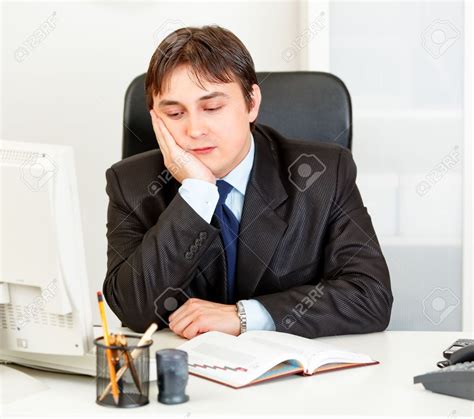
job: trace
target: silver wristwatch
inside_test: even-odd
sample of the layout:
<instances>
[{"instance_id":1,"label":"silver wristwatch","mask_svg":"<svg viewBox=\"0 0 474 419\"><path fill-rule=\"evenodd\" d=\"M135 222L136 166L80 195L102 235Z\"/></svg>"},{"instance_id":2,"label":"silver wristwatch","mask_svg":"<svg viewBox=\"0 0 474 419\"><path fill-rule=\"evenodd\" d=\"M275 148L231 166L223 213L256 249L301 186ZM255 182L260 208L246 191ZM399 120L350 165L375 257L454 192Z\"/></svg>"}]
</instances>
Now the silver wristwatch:
<instances>
[{"instance_id":1,"label":"silver wristwatch","mask_svg":"<svg viewBox=\"0 0 474 419\"><path fill-rule=\"evenodd\" d=\"M237 309L237 313L239 317L240 321L240 332L241 334L246 332L247 330L247 320L244 305L241 301L236 302Z\"/></svg>"}]
</instances>

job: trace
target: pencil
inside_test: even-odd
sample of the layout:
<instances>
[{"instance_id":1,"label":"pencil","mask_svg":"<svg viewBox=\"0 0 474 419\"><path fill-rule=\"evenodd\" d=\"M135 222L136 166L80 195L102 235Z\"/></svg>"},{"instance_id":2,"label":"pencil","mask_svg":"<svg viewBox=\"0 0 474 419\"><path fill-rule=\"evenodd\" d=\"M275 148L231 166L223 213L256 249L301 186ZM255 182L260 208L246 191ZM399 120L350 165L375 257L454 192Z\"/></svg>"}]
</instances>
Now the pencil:
<instances>
[{"instance_id":1,"label":"pencil","mask_svg":"<svg viewBox=\"0 0 474 419\"><path fill-rule=\"evenodd\" d=\"M141 395L143 392L138 374L138 373L132 359L131 358L130 353L128 349L126 349L127 345L127 340L124 334L117 334L116 337L117 344L124 347L123 354L127 365L131 373L134 382ZM119 383L121 382L117 373L117 378ZM118 365L119 369L121 367Z\"/></svg>"},{"instance_id":2,"label":"pencil","mask_svg":"<svg viewBox=\"0 0 474 419\"><path fill-rule=\"evenodd\" d=\"M139 356L141 351L140 347L146 344L150 341L153 334L157 329L158 327L156 323L152 323L145 332L142 336L135 349L131 353L131 359L134 360ZM128 365L123 365L117 373L117 379L120 379L125 373L128 368ZM112 383L109 383L108 385L101 395L99 399L101 402L107 395L111 389Z\"/></svg>"},{"instance_id":3,"label":"pencil","mask_svg":"<svg viewBox=\"0 0 474 419\"><path fill-rule=\"evenodd\" d=\"M117 349L111 349L112 357L114 368L117 374L118 369L121 367L120 362L120 351ZM114 335L112 332L109 336L109 340L110 346L121 346L117 339L118 335ZM119 394L123 394L123 384L122 380L117 378L117 381L119 390Z\"/></svg>"},{"instance_id":4,"label":"pencil","mask_svg":"<svg viewBox=\"0 0 474 419\"><path fill-rule=\"evenodd\" d=\"M118 405L119 403L119 391L117 382L116 377L116 372L115 367L112 360L112 353L110 348L108 348L110 345L109 334L107 322L104 305L103 296L100 290L97 294L100 314L103 328L105 345L107 346L106 353L108 365L110 376L110 380L112 387L112 393L115 404Z\"/></svg>"}]
</instances>

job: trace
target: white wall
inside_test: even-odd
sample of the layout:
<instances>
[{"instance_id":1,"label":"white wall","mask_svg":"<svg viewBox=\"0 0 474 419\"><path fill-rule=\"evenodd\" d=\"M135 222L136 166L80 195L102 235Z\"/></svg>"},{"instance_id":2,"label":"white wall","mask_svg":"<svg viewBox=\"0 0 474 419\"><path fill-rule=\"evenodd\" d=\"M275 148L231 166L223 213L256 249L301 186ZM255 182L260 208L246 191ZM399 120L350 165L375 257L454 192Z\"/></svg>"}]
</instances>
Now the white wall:
<instances>
[{"instance_id":1,"label":"white wall","mask_svg":"<svg viewBox=\"0 0 474 419\"><path fill-rule=\"evenodd\" d=\"M374 225L390 270L394 301L390 328L397 330L462 330L463 291L467 293L472 280L469 276L462 283L463 209L463 162L469 163L464 145L464 4L458 1L354 1L330 1L329 38L330 71L342 78L351 93L353 105L353 154L358 167L358 184Z\"/></svg>"}]
</instances>

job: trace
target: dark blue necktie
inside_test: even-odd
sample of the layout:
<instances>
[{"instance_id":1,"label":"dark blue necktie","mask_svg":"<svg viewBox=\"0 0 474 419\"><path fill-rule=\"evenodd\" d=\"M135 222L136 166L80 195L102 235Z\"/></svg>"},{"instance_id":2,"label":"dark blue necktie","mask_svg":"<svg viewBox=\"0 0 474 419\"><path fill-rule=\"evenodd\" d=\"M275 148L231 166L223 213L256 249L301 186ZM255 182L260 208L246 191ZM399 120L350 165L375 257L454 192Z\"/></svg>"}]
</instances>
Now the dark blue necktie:
<instances>
[{"instance_id":1,"label":"dark blue necktie","mask_svg":"<svg viewBox=\"0 0 474 419\"><path fill-rule=\"evenodd\" d=\"M217 184L219 195L219 199L215 210L215 214L218 220L220 226L221 232L220 232L225 250L227 270L227 296L229 304L234 302L235 282L235 276L237 256L237 247L239 227L239 222L229 207L224 203L233 186L222 180L217 180L216 184Z\"/></svg>"}]
</instances>

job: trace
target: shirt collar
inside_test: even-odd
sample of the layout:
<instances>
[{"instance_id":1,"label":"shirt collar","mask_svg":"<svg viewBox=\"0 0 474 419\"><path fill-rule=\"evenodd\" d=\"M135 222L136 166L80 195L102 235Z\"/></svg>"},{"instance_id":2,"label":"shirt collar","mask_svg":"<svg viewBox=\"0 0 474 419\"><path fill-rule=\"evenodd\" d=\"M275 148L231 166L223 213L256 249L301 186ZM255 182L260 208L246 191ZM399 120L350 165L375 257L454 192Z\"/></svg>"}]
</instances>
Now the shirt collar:
<instances>
[{"instance_id":1,"label":"shirt collar","mask_svg":"<svg viewBox=\"0 0 474 419\"><path fill-rule=\"evenodd\" d=\"M221 179L224 180L231 185L243 195L245 195L245 193L251 170L253 165L255 149L254 143L254 139L252 133L250 133L251 140L250 149L245 158L230 172L226 176Z\"/></svg>"}]
</instances>

